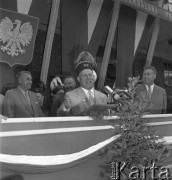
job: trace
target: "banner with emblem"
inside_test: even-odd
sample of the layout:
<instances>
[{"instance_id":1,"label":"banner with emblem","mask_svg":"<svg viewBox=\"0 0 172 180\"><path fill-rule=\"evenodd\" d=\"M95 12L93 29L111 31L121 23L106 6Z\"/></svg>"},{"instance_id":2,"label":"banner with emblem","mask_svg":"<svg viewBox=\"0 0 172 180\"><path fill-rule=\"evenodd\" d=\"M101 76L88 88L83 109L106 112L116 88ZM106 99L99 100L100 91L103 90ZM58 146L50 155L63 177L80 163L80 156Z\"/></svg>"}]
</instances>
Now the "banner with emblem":
<instances>
[{"instance_id":1,"label":"banner with emblem","mask_svg":"<svg viewBox=\"0 0 172 180\"><path fill-rule=\"evenodd\" d=\"M17 64L25 65L29 64L32 60L34 49L34 47L37 31L39 20L38 18L31 16L22 14L4 9L0 8L0 62L8 63L11 67Z\"/></svg>"}]
</instances>

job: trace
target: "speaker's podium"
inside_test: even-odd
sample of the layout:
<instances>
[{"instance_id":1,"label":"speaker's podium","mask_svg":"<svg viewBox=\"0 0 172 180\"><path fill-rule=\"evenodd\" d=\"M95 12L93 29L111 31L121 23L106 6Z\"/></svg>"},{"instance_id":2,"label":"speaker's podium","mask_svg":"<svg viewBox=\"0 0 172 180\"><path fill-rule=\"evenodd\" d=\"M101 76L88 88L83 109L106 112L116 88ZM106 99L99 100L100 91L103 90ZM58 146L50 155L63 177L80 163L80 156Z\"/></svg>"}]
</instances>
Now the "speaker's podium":
<instances>
[{"instance_id":1,"label":"speaker's podium","mask_svg":"<svg viewBox=\"0 0 172 180\"><path fill-rule=\"evenodd\" d=\"M69 117L50 117L28 118L8 118L0 123L0 179L15 178L27 180L68 180L66 179L75 180L100 180L104 179L101 175L102 167L105 163L105 159L99 156L101 150L113 142L115 142L120 135L116 133L116 127L111 125L111 121L118 121L117 116L109 117L107 116L106 122L97 121L91 117L85 116L73 116ZM142 118L147 122L147 125L158 131L158 135L163 136L163 141L169 144L172 144L172 114L158 114L154 115L148 115ZM113 108L117 105L95 105L87 110L88 112L95 111L99 112Z\"/></svg>"}]
</instances>

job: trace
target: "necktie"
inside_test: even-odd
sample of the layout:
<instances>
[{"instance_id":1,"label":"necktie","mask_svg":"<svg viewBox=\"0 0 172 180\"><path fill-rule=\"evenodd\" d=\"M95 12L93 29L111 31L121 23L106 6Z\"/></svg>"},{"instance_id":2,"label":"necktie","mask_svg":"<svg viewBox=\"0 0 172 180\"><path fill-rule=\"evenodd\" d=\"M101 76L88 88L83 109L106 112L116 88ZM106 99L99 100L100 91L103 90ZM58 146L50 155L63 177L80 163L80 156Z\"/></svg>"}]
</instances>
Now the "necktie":
<instances>
[{"instance_id":1,"label":"necktie","mask_svg":"<svg viewBox=\"0 0 172 180\"><path fill-rule=\"evenodd\" d=\"M152 95L151 91L151 87L149 85L148 90L148 96L151 100L151 93Z\"/></svg>"},{"instance_id":2,"label":"necktie","mask_svg":"<svg viewBox=\"0 0 172 180\"><path fill-rule=\"evenodd\" d=\"M94 99L93 95L91 91L88 91L88 98L90 105L93 105L94 103Z\"/></svg>"},{"instance_id":3,"label":"necktie","mask_svg":"<svg viewBox=\"0 0 172 180\"><path fill-rule=\"evenodd\" d=\"M25 92L25 96L27 101L29 104L30 106L31 104L28 92Z\"/></svg>"}]
</instances>

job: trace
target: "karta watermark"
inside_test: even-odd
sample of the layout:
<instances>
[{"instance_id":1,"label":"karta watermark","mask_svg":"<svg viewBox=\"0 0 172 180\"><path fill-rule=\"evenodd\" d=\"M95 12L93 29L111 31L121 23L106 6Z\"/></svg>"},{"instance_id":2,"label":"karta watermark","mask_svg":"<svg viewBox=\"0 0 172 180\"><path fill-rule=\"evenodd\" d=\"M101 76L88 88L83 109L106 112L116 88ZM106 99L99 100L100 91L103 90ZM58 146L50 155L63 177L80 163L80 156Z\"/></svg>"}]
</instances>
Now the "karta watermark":
<instances>
[{"instance_id":1,"label":"karta watermark","mask_svg":"<svg viewBox=\"0 0 172 180\"><path fill-rule=\"evenodd\" d=\"M157 167L154 161L150 166L136 166L128 167L129 162L112 162L111 165L111 179L116 180L121 180L122 178L128 180L146 180L147 177L146 177L149 173L150 178L153 180L172 180L172 177L170 176L170 172L169 168L165 167ZM127 168L127 172L126 170Z\"/></svg>"}]
</instances>

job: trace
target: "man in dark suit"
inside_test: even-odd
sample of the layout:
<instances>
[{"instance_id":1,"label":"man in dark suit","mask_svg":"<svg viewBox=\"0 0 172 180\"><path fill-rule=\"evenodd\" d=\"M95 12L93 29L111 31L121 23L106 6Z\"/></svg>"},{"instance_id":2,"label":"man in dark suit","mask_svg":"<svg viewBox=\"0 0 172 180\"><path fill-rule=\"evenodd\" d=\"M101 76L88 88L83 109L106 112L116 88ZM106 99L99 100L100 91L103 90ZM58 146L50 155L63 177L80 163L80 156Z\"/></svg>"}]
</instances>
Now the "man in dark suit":
<instances>
[{"instance_id":1,"label":"man in dark suit","mask_svg":"<svg viewBox=\"0 0 172 180\"><path fill-rule=\"evenodd\" d=\"M84 62L79 63L76 68L77 79L80 85L81 86L71 91L66 93L64 99L63 103L57 111L57 115L59 116L68 115L79 115L90 107L95 104L107 104L107 96L104 94L94 89L94 85L95 81L91 64L88 62L84 61Z\"/></svg>"},{"instance_id":2,"label":"man in dark suit","mask_svg":"<svg viewBox=\"0 0 172 180\"><path fill-rule=\"evenodd\" d=\"M167 103L167 97L165 89L162 88L154 84L154 80L156 79L156 69L152 66L148 66L150 67L145 67L143 73L143 84L139 85L138 86L136 90L136 95L140 96L145 93L146 94L147 104L148 102L146 109L144 110L150 114L157 114L166 113Z\"/></svg>"},{"instance_id":3,"label":"man in dark suit","mask_svg":"<svg viewBox=\"0 0 172 180\"><path fill-rule=\"evenodd\" d=\"M15 118L34 117L38 117L42 116L42 112L36 95L34 92L30 91L32 83L32 79L31 75L29 71L21 71L17 74L18 86L16 89L12 89L6 92L4 100L3 113L3 115L7 116L9 118Z\"/></svg>"}]
</instances>

